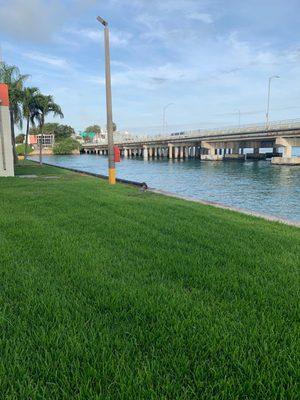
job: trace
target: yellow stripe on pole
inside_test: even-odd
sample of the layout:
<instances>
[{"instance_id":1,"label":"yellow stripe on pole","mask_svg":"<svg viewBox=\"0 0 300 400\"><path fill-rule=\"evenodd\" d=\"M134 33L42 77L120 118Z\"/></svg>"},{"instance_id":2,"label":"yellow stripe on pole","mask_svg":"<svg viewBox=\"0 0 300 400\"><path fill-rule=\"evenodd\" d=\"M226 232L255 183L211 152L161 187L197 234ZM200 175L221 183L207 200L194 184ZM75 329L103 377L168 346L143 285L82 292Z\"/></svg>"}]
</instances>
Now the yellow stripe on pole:
<instances>
[{"instance_id":1,"label":"yellow stripe on pole","mask_svg":"<svg viewBox=\"0 0 300 400\"><path fill-rule=\"evenodd\" d=\"M109 168L109 184L113 185L116 184L116 173L115 168Z\"/></svg>"}]
</instances>

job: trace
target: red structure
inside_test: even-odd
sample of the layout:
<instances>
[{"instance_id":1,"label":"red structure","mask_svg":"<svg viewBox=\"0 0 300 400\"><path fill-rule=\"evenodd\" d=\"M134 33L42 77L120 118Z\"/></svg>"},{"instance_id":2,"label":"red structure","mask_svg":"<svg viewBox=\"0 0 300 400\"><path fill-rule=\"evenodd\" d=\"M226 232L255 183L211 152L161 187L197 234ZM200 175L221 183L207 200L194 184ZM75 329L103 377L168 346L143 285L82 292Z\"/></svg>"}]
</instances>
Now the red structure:
<instances>
[{"instance_id":1,"label":"red structure","mask_svg":"<svg viewBox=\"0 0 300 400\"><path fill-rule=\"evenodd\" d=\"M0 84L0 94L1 106L9 106L9 98L8 89L8 85L4 84Z\"/></svg>"},{"instance_id":2,"label":"red structure","mask_svg":"<svg viewBox=\"0 0 300 400\"><path fill-rule=\"evenodd\" d=\"M11 130L11 126L9 104L9 92L7 84L0 84L0 147L0 176L14 176L14 167L13 152Z\"/></svg>"},{"instance_id":3,"label":"red structure","mask_svg":"<svg viewBox=\"0 0 300 400\"><path fill-rule=\"evenodd\" d=\"M37 144L37 136L35 135L29 135L28 142L28 143L34 145L32 144Z\"/></svg>"},{"instance_id":4,"label":"red structure","mask_svg":"<svg viewBox=\"0 0 300 400\"><path fill-rule=\"evenodd\" d=\"M120 162L120 149L116 146L114 146L114 158L115 162Z\"/></svg>"}]
</instances>

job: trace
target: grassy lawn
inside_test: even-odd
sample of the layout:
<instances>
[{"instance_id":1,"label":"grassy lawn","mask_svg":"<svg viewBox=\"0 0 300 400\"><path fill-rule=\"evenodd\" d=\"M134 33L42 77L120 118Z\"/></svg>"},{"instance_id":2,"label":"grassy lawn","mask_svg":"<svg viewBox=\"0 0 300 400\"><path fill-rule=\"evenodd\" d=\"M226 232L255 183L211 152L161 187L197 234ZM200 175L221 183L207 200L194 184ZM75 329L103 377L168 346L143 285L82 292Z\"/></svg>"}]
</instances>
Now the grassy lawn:
<instances>
[{"instance_id":1,"label":"grassy lawn","mask_svg":"<svg viewBox=\"0 0 300 400\"><path fill-rule=\"evenodd\" d=\"M37 179L0 178L0 386L1 399L233 399L299 399L298 375L299 371L299 293L300 237L299 229L211 207L148 193L142 193L139 189L123 185L110 186L104 181L54 168L29 165L18 168L18 174L41 174ZM57 178L46 179L51 174Z\"/></svg>"}]
</instances>

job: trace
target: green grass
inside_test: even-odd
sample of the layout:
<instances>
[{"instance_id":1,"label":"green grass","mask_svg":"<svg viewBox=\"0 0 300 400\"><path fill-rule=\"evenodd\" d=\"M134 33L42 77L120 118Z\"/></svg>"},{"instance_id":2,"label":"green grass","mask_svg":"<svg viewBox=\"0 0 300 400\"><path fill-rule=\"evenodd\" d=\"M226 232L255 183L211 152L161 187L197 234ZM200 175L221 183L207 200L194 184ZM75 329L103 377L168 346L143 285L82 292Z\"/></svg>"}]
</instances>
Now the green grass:
<instances>
[{"instance_id":1,"label":"green grass","mask_svg":"<svg viewBox=\"0 0 300 400\"><path fill-rule=\"evenodd\" d=\"M105 181L49 167L28 164L18 169L18 174L44 174L34 179L0 178L0 399L256 399L299 399L299 293L300 233L299 229L211 207L142 192L135 188L123 185L109 186ZM43 175L58 175L58 179L47 180Z\"/></svg>"}]
</instances>

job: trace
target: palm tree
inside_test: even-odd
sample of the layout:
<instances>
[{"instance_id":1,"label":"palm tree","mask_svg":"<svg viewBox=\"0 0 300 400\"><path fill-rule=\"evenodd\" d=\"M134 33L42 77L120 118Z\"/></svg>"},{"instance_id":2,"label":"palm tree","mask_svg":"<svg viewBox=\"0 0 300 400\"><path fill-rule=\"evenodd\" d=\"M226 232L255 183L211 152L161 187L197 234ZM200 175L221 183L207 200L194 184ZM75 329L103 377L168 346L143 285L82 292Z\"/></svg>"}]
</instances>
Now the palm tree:
<instances>
[{"instance_id":1,"label":"palm tree","mask_svg":"<svg viewBox=\"0 0 300 400\"><path fill-rule=\"evenodd\" d=\"M15 163L17 163L18 158L17 157L15 146L15 139L14 124L17 124L21 129L22 125L22 110L21 103L22 105L23 86L25 81L28 77L28 75L22 75L17 67L13 65L11 66L3 62L0 62L0 82L8 85L9 89L10 108L11 130L12 139L14 156Z\"/></svg>"},{"instance_id":2,"label":"palm tree","mask_svg":"<svg viewBox=\"0 0 300 400\"><path fill-rule=\"evenodd\" d=\"M41 94L36 97L38 113L36 117L37 118L39 122L40 138L40 143L39 150L40 148L39 161L41 166L42 164L42 152L43 134L43 130L45 122L45 119L48 114L52 113L54 117L59 115L62 119L64 116L60 106L54 102L54 100L52 96L48 95L43 95Z\"/></svg>"},{"instance_id":3,"label":"palm tree","mask_svg":"<svg viewBox=\"0 0 300 400\"><path fill-rule=\"evenodd\" d=\"M38 109L38 99L40 95L39 89L35 87L26 87L23 91L22 106L23 116L26 120L26 124L25 147L25 152L24 157L26 161L27 156L27 152L29 131L30 125L35 126L35 121L38 117L39 110Z\"/></svg>"}]
</instances>

